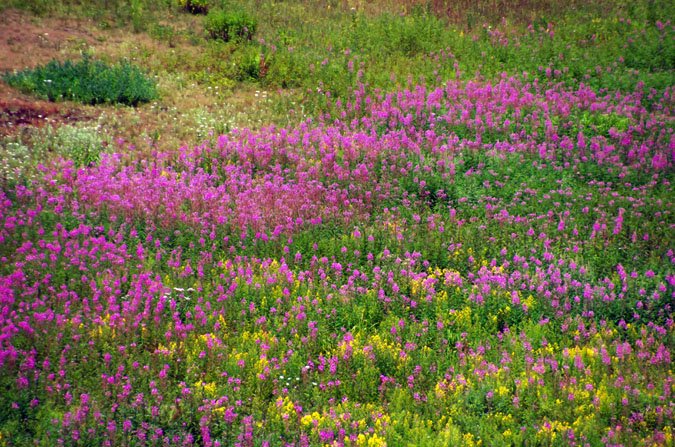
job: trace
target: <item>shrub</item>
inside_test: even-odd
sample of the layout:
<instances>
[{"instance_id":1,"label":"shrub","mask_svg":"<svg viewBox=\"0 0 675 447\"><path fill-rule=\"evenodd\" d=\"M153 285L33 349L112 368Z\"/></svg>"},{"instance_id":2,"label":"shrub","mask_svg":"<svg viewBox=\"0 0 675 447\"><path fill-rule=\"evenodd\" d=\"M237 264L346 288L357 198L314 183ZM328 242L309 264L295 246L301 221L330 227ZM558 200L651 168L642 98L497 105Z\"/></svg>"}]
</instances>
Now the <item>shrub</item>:
<instances>
[{"instance_id":1,"label":"shrub","mask_svg":"<svg viewBox=\"0 0 675 447\"><path fill-rule=\"evenodd\" d=\"M47 127L42 144L34 140L34 150L40 148L43 152L52 151L64 158L72 160L75 166L79 167L86 166L99 162L100 155L105 149L104 142L99 129L97 126L75 125L75 126L64 125L56 128L52 127Z\"/></svg>"},{"instance_id":2,"label":"shrub","mask_svg":"<svg viewBox=\"0 0 675 447\"><path fill-rule=\"evenodd\" d=\"M29 180L33 180L32 176L27 179L26 170L26 166L28 166L31 160L29 147L16 141L8 141L0 144L0 149L2 149L3 156L0 162L0 182L3 186L15 184L19 183L22 179Z\"/></svg>"},{"instance_id":3,"label":"shrub","mask_svg":"<svg viewBox=\"0 0 675 447\"><path fill-rule=\"evenodd\" d=\"M10 185L29 185L40 178L38 166L56 158L72 160L75 167L82 167L97 163L101 155L110 144L110 139L101 130L100 124L96 125L77 124L75 125L47 126L43 128L30 128L26 129L21 139L14 137L4 137L0 139L0 151L3 155L0 159L0 185L6 188Z\"/></svg>"},{"instance_id":4,"label":"shrub","mask_svg":"<svg viewBox=\"0 0 675 447\"><path fill-rule=\"evenodd\" d=\"M162 40L166 41L171 49L175 47L176 34L177 35L176 31L170 26L159 24L155 24L150 29L150 35L154 38L158 40Z\"/></svg>"},{"instance_id":5,"label":"shrub","mask_svg":"<svg viewBox=\"0 0 675 447\"><path fill-rule=\"evenodd\" d=\"M245 40L243 39L251 40L257 29L257 19L248 14L245 10L238 9L226 10L210 11L204 21L205 28L211 37L215 39L221 39L226 42L232 40L238 39Z\"/></svg>"},{"instance_id":6,"label":"shrub","mask_svg":"<svg viewBox=\"0 0 675 447\"><path fill-rule=\"evenodd\" d=\"M209 0L178 0L181 7L193 14L205 14L209 11L210 4Z\"/></svg>"},{"instance_id":7,"label":"shrub","mask_svg":"<svg viewBox=\"0 0 675 447\"><path fill-rule=\"evenodd\" d=\"M44 66L13 73L6 72L2 77L4 82L23 91L32 92L51 101L64 100L73 100L92 105L103 103L120 103L134 106L142 102L147 102L157 97L155 82L145 77L138 67L127 62L123 62L115 66L110 66L100 61L92 61L87 54L83 54L82 60L78 62L69 61L61 62L53 60Z\"/></svg>"},{"instance_id":8,"label":"shrub","mask_svg":"<svg viewBox=\"0 0 675 447\"><path fill-rule=\"evenodd\" d=\"M234 66L236 69L234 78L239 81L256 81L260 79L261 73L261 49L256 45L249 44L251 45L241 45L233 54L233 60L236 65Z\"/></svg>"},{"instance_id":9,"label":"shrub","mask_svg":"<svg viewBox=\"0 0 675 447\"><path fill-rule=\"evenodd\" d=\"M436 50L443 41L445 26L442 21L431 15L419 13L403 16L385 13L376 18L369 18L363 14L355 16L352 26L352 31L349 36L351 48L365 50L371 52L383 52L387 54L400 53L410 56L414 54Z\"/></svg>"},{"instance_id":10,"label":"shrub","mask_svg":"<svg viewBox=\"0 0 675 447\"><path fill-rule=\"evenodd\" d=\"M278 49L266 53L264 61L266 73L261 77L264 86L269 87L294 88L302 85L308 78L310 74L306 61L308 57L306 52L296 51L289 51L287 47L279 47Z\"/></svg>"}]
</instances>

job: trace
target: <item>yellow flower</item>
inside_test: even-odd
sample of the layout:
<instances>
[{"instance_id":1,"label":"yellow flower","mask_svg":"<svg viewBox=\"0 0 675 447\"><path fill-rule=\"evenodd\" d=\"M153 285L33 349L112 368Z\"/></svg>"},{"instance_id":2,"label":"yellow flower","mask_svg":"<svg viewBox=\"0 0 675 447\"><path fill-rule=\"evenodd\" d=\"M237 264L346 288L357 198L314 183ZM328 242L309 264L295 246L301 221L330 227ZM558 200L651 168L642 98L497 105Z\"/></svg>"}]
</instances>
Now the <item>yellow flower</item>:
<instances>
[{"instance_id":1,"label":"yellow flower","mask_svg":"<svg viewBox=\"0 0 675 447\"><path fill-rule=\"evenodd\" d=\"M474 436L470 433L466 433L463 437L464 443L466 446L474 446L475 444L473 440Z\"/></svg>"},{"instance_id":2,"label":"yellow flower","mask_svg":"<svg viewBox=\"0 0 675 447\"><path fill-rule=\"evenodd\" d=\"M509 394L510 394L508 389L506 387L502 386L500 386L496 391L497 395L501 396L505 396Z\"/></svg>"},{"instance_id":3,"label":"yellow flower","mask_svg":"<svg viewBox=\"0 0 675 447\"><path fill-rule=\"evenodd\" d=\"M382 437L381 437L376 434L374 434L367 436L362 433L357 437L357 446L362 447L387 447L386 440Z\"/></svg>"}]
</instances>

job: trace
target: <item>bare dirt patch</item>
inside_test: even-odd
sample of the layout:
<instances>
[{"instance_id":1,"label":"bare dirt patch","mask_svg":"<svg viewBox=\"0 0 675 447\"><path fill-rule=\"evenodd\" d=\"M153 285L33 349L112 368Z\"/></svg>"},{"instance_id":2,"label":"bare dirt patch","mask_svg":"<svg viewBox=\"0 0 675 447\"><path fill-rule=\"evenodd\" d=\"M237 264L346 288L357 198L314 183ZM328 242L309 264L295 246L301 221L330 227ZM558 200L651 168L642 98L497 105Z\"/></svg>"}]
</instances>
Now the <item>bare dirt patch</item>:
<instances>
[{"instance_id":1,"label":"bare dirt patch","mask_svg":"<svg viewBox=\"0 0 675 447\"><path fill-rule=\"evenodd\" d=\"M0 82L0 137L19 133L27 126L42 127L48 124L57 125L96 118L100 114L91 107L86 108L74 106L68 103L55 103L41 100L19 93Z\"/></svg>"},{"instance_id":2,"label":"bare dirt patch","mask_svg":"<svg viewBox=\"0 0 675 447\"><path fill-rule=\"evenodd\" d=\"M17 69L32 68L45 63L56 57L60 58L73 57L77 56L80 51L96 44L96 38L89 23L71 19L67 20L56 18L37 18L21 11L8 9L3 11L0 17L0 72Z\"/></svg>"}]
</instances>

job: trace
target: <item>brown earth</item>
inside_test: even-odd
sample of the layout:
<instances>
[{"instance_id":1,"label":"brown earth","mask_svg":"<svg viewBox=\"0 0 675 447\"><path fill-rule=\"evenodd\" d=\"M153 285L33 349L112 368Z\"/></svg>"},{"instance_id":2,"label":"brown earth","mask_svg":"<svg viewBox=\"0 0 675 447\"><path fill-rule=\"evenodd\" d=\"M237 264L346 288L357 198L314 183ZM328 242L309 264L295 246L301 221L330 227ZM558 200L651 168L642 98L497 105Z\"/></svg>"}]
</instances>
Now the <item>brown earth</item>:
<instances>
[{"instance_id":1,"label":"brown earth","mask_svg":"<svg viewBox=\"0 0 675 447\"><path fill-rule=\"evenodd\" d=\"M40 100L30 96L22 94L0 82L0 137L20 133L22 129L29 126L42 127L47 124L56 125L71 122L94 119L99 113L91 108L78 107L67 103L56 103Z\"/></svg>"},{"instance_id":2,"label":"brown earth","mask_svg":"<svg viewBox=\"0 0 675 447\"><path fill-rule=\"evenodd\" d=\"M45 63L54 58L56 54L79 48L84 49L88 46L94 45L96 41L95 37L90 30L91 26L85 22L71 19L47 18L37 18L19 10L5 9L0 16L0 59L0 72L37 66Z\"/></svg>"}]
</instances>

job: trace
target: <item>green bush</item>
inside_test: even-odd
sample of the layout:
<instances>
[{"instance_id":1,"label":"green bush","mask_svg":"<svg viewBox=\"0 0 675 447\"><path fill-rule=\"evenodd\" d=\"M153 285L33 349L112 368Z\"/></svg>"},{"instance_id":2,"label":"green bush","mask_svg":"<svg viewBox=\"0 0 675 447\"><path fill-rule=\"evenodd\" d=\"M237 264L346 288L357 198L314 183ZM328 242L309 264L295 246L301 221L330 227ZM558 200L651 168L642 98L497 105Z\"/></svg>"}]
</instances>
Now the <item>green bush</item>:
<instances>
[{"instance_id":1,"label":"green bush","mask_svg":"<svg viewBox=\"0 0 675 447\"><path fill-rule=\"evenodd\" d=\"M443 22L432 15L417 13L405 16L385 13L375 18L371 18L362 13L354 16L348 38L350 47L355 50L367 51L371 53L380 52L387 54L401 53L409 56L414 54L436 50L442 46L445 30L445 26Z\"/></svg>"},{"instance_id":2,"label":"green bush","mask_svg":"<svg viewBox=\"0 0 675 447\"><path fill-rule=\"evenodd\" d=\"M23 91L35 93L52 101L63 100L75 100L86 104L115 103L134 105L155 99L157 95L155 83L143 75L139 68L127 62L123 62L115 66L111 66L99 61L92 61L88 55L84 54L82 60L78 62L67 61L61 62L53 60L44 66L13 73L7 72L1 77L4 82Z\"/></svg>"},{"instance_id":3,"label":"green bush","mask_svg":"<svg viewBox=\"0 0 675 447\"><path fill-rule=\"evenodd\" d=\"M233 78L239 81L256 81L260 79L261 71L261 50L259 46L251 44L240 46L232 55L235 71Z\"/></svg>"},{"instance_id":4,"label":"green bush","mask_svg":"<svg viewBox=\"0 0 675 447\"><path fill-rule=\"evenodd\" d=\"M266 52L264 61L266 73L261 79L265 87L295 88L303 85L309 78L310 74L307 61L308 57L306 53L301 51L289 51L287 47L281 47L274 51Z\"/></svg>"},{"instance_id":5,"label":"green bush","mask_svg":"<svg viewBox=\"0 0 675 447\"><path fill-rule=\"evenodd\" d=\"M217 39L221 39L226 42L232 40L250 40L255 33L258 26L257 19L249 15L246 11L239 9L231 9L229 10L217 10L209 12L204 21L204 27L212 38Z\"/></svg>"},{"instance_id":6,"label":"green bush","mask_svg":"<svg viewBox=\"0 0 675 447\"><path fill-rule=\"evenodd\" d=\"M188 11L193 14L205 14L208 12L211 5L209 0L179 0L179 4Z\"/></svg>"},{"instance_id":7,"label":"green bush","mask_svg":"<svg viewBox=\"0 0 675 447\"><path fill-rule=\"evenodd\" d=\"M98 162L101 156L111 144L111 137L103 132L100 123L53 126L49 125L42 128L30 127L24 130L21 137L0 137L0 151L3 155L0 159L0 186L6 188L10 185L29 185L40 178L38 165L60 158L72 160L74 167L85 167Z\"/></svg>"},{"instance_id":8,"label":"green bush","mask_svg":"<svg viewBox=\"0 0 675 447\"><path fill-rule=\"evenodd\" d=\"M71 159L76 167L88 166L98 162L101 154L105 149L104 141L100 132L100 128L96 126L78 125L72 126L65 125L57 127L47 127L41 139L37 139L33 141L33 151L36 151L45 153L51 151L66 159Z\"/></svg>"}]
</instances>

